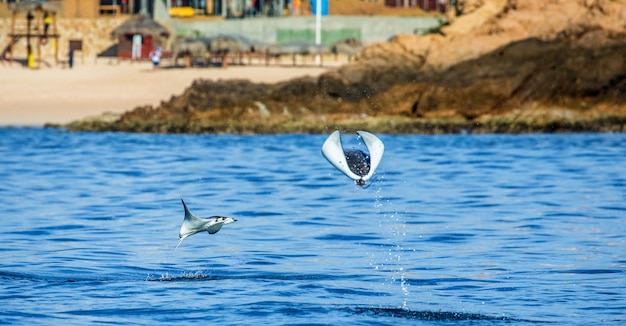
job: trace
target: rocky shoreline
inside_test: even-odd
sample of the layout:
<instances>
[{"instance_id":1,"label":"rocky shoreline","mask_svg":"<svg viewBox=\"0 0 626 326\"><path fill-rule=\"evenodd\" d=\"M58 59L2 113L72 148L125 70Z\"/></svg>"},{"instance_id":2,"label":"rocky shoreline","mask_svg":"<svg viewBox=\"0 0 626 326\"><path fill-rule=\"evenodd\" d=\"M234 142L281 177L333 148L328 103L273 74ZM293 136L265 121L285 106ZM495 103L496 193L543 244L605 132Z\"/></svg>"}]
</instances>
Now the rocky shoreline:
<instances>
[{"instance_id":1,"label":"rocky shoreline","mask_svg":"<svg viewBox=\"0 0 626 326\"><path fill-rule=\"evenodd\" d=\"M444 134L493 134L552 133L605 132L626 132L626 116L611 116L606 117L582 120L574 120L526 121L496 120L490 121L484 123L447 120L387 118L373 118L366 121L345 121L328 124L322 121L311 121L307 120L296 123L268 124L250 124L232 123L228 121L209 123L183 119L162 121L128 121L112 123L106 123L101 120L83 120L65 125L47 124L47 128L64 128L70 131L83 131L149 133L191 134L284 134L289 133L312 134L325 134L337 130L352 132L359 130L368 130L386 134L423 134L427 135Z\"/></svg>"},{"instance_id":2,"label":"rocky shoreline","mask_svg":"<svg viewBox=\"0 0 626 326\"><path fill-rule=\"evenodd\" d=\"M346 65L315 78L302 78L276 84L256 84L244 80L228 81L197 80L182 94L174 97L155 108L149 106L139 107L116 118L80 120L63 126L72 131L112 131L166 133L243 133L247 134L302 133L326 133L335 129L349 130L364 129L379 133L512 133L557 132L626 132L626 32L601 20L571 22L547 35L518 35L506 38L498 34L498 26L514 21L516 11L534 9L524 7L518 0L512 8L513 1L498 1L506 4L498 14L497 18L482 26L471 35L455 32L454 20L449 34L424 36L400 35L392 41L367 47L359 56L357 62ZM580 4L583 18L589 13L601 13L596 7ZM605 7L607 19L619 20L624 10L613 13ZM468 55L468 47L475 46L482 39L483 48L475 48L476 54Z\"/></svg>"}]
</instances>

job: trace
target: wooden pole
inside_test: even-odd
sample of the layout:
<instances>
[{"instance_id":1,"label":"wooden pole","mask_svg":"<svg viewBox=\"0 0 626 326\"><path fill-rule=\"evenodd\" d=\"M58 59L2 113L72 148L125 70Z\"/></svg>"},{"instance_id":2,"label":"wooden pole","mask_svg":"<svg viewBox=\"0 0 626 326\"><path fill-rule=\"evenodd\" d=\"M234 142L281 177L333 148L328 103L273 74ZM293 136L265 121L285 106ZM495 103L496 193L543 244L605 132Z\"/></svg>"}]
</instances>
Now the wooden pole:
<instances>
[{"instance_id":1,"label":"wooden pole","mask_svg":"<svg viewBox=\"0 0 626 326\"><path fill-rule=\"evenodd\" d=\"M31 22L32 18L31 13L32 12L28 11L27 16L27 31L26 35L27 39L27 65L30 69L32 64L31 62L32 50L32 48L30 39L31 37Z\"/></svg>"},{"instance_id":2,"label":"wooden pole","mask_svg":"<svg viewBox=\"0 0 626 326\"><path fill-rule=\"evenodd\" d=\"M41 7L38 7L36 11L36 22L35 20L37 35L37 58L36 60L37 64L37 68L41 68L41 49L43 30L43 24L42 11Z\"/></svg>"},{"instance_id":3,"label":"wooden pole","mask_svg":"<svg viewBox=\"0 0 626 326\"><path fill-rule=\"evenodd\" d=\"M11 36L12 34L11 44L9 50L9 64L11 65L13 61L13 47L15 43L15 25L16 21L17 11L14 10L12 13L11 24Z\"/></svg>"},{"instance_id":4,"label":"wooden pole","mask_svg":"<svg viewBox=\"0 0 626 326\"><path fill-rule=\"evenodd\" d=\"M56 12L52 12L51 14L52 26L52 33L56 36L53 38L54 44L54 48L55 64L59 64L58 50L59 44L58 45L59 38L57 32Z\"/></svg>"},{"instance_id":5,"label":"wooden pole","mask_svg":"<svg viewBox=\"0 0 626 326\"><path fill-rule=\"evenodd\" d=\"M37 48L37 57L36 61L37 65L37 69L41 68L41 46L42 38L40 37L38 37Z\"/></svg>"},{"instance_id":6,"label":"wooden pole","mask_svg":"<svg viewBox=\"0 0 626 326\"><path fill-rule=\"evenodd\" d=\"M227 68L228 66L228 56L226 52L225 51L222 55L222 68Z\"/></svg>"}]
</instances>

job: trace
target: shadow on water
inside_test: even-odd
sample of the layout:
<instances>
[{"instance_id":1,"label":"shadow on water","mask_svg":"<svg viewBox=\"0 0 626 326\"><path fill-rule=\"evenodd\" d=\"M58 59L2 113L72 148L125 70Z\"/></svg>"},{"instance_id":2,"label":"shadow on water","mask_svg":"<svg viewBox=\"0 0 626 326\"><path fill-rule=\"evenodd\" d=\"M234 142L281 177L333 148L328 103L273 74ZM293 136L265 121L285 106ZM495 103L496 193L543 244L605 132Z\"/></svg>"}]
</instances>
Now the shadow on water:
<instances>
[{"instance_id":1,"label":"shadow on water","mask_svg":"<svg viewBox=\"0 0 626 326\"><path fill-rule=\"evenodd\" d=\"M350 312L359 315L368 315L401 319L432 321L454 322L459 321L491 321L495 322L499 321L510 322L541 323L547 323L542 321L537 321L518 319L502 316L499 317L473 313L448 312L444 311L417 311L401 308L385 308L363 307L357 307L355 308L345 308Z\"/></svg>"}]
</instances>

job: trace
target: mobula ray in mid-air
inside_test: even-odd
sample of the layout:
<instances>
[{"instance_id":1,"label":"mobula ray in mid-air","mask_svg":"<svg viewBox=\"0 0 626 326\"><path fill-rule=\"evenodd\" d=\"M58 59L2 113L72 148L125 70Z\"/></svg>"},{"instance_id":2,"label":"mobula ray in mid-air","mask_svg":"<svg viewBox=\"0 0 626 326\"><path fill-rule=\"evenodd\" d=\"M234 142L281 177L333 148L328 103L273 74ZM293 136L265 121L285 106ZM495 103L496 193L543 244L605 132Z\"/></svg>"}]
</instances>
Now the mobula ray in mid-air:
<instances>
[{"instance_id":1,"label":"mobula ray in mid-air","mask_svg":"<svg viewBox=\"0 0 626 326\"><path fill-rule=\"evenodd\" d=\"M188 208L183 199L181 199L184 208L185 216L179 232L179 239L176 250L185 238L194 234L206 231L210 234L215 234L221 229L223 225L236 222L237 220L233 218L221 216L214 216L207 218L200 218L194 215Z\"/></svg>"},{"instance_id":2,"label":"mobula ray in mid-air","mask_svg":"<svg viewBox=\"0 0 626 326\"><path fill-rule=\"evenodd\" d=\"M365 131L356 131L366 145L369 154L357 149L349 150L344 150L341 141L341 135L339 131L335 131L327 138L322 147L322 154L333 166L350 178L359 186L364 186L367 180L372 177L382 158L384 151L384 144L377 136Z\"/></svg>"}]
</instances>

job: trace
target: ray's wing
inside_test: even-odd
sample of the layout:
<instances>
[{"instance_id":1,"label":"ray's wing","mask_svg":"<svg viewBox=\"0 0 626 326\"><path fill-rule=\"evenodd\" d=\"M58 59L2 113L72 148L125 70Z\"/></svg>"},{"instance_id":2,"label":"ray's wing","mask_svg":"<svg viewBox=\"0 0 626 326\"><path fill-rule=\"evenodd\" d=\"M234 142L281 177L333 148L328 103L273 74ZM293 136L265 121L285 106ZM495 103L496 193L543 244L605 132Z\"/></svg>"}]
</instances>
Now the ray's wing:
<instances>
[{"instance_id":1,"label":"ray's wing","mask_svg":"<svg viewBox=\"0 0 626 326\"><path fill-rule=\"evenodd\" d=\"M322 147L322 153L325 158L336 168L350 178L354 180L362 179L350 170L343 149L341 142L340 133L339 131L335 131L330 135L324 143Z\"/></svg>"},{"instance_id":2,"label":"ray's wing","mask_svg":"<svg viewBox=\"0 0 626 326\"><path fill-rule=\"evenodd\" d=\"M361 178L365 181L369 180L373 175L381 160L384 152L384 145L382 141L377 137L369 132L363 131L357 131L357 133L363 140L368 150L370 157L370 168L368 174Z\"/></svg>"},{"instance_id":3,"label":"ray's wing","mask_svg":"<svg viewBox=\"0 0 626 326\"><path fill-rule=\"evenodd\" d=\"M181 238L199 232L198 229L202 222L200 218L196 217L188 208L185 202L181 199L184 209L184 219L179 232L179 238Z\"/></svg>"},{"instance_id":4,"label":"ray's wing","mask_svg":"<svg viewBox=\"0 0 626 326\"><path fill-rule=\"evenodd\" d=\"M179 231L179 238L184 238L206 230L206 225L208 221L205 219L200 218L194 215L188 208L185 202L181 198L181 201L184 207L185 214L184 219Z\"/></svg>"}]
</instances>

